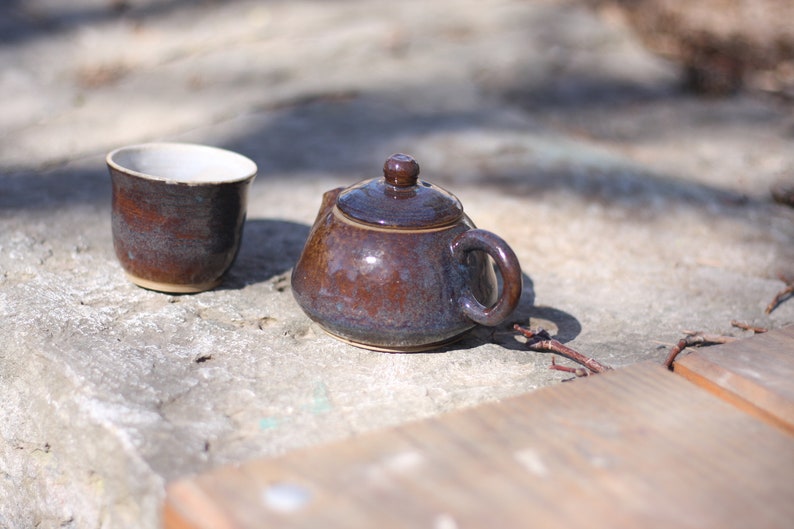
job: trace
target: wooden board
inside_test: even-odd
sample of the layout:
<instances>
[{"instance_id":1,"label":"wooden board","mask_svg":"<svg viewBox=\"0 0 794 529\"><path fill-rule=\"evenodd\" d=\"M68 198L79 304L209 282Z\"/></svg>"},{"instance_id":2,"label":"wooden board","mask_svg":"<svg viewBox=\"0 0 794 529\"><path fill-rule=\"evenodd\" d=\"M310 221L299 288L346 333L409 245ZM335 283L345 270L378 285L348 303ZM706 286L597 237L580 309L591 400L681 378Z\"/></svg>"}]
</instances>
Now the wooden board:
<instances>
[{"instance_id":1,"label":"wooden board","mask_svg":"<svg viewBox=\"0 0 794 529\"><path fill-rule=\"evenodd\" d=\"M700 348L682 357L674 364L675 372L710 391L741 409L794 434L794 325L723 345Z\"/></svg>"},{"instance_id":2,"label":"wooden board","mask_svg":"<svg viewBox=\"0 0 794 529\"><path fill-rule=\"evenodd\" d=\"M170 529L338 528L421 528L436 529L549 527L554 528L601 527L790 528L794 520L794 437L744 413L658 365L642 364L489 404L330 445L228 467L169 485L164 512L165 526Z\"/></svg>"}]
</instances>

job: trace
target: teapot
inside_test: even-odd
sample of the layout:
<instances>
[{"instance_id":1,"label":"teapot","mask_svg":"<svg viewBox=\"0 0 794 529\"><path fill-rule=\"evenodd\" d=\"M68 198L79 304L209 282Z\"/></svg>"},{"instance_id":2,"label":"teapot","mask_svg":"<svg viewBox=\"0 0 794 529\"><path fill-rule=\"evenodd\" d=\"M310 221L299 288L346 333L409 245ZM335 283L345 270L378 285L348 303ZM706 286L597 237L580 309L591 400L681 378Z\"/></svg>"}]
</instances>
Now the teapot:
<instances>
[{"instance_id":1,"label":"teapot","mask_svg":"<svg viewBox=\"0 0 794 529\"><path fill-rule=\"evenodd\" d=\"M292 291L297 302L306 314L330 335L356 346L386 352L415 352L435 349L455 341L477 325L494 326L507 318L517 305L522 291L522 274L516 255L504 240L489 231L478 229L465 213L459 200L448 191L419 179L419 165L410 155L394 154L384 164L383 177L366 180L347 188L332 189L324 194L319 212L291 277ZM500 294L492 260L503 276Z\"/></svg>"}]
</instances>

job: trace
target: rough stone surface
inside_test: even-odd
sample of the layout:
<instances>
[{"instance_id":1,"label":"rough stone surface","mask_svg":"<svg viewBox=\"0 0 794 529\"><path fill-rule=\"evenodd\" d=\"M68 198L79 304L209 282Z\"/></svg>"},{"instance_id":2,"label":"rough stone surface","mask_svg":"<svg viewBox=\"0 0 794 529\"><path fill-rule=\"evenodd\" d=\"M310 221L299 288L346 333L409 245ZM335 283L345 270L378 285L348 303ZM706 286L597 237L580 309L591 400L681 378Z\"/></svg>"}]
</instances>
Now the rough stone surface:
<instances>
[{"instance_id":1,"label":"rough stone surface","mask_svg":"<svg viewBox=\"0 0 794 529\"><path fill-rule=\"evenodd\" d=\"M616 367L648 359L661 361L684 329L742 335L729 324L734 319L775 328L794 322L794 303L786 302L767 317L763 309L783 284L779 276L794 277L794 210L771 200L770 186L794 175L793 107L757 95L703 100L681 93L678 69L648 53L625 28L573 2L480 0L384 3L349 0L329 2L31 0L4 2L0 13L0 527L157 527L165 482L221 464L287 452L559 383L566 375L549 370L549 355L527 351L509 329L513 322L545 327L571 346ZM389 153L412 153L422 165L422 176L456 193L477 224L506 238L522 261L526 283L523 302L510 321L495 329L477 329L462 342L440 353L392 355L360 350L331 339L305 317L292 299L289 277L325 190L376 175ZM144 290L127 283L112 251L105 152L123 144L160 139L201 142L237 150L259 163L241 253L225 284L211 292L177 297Z\"/></svg>"},{"instance_id":2,"label":"rough stone surface","mask_svg":"<svg viewBox=\"0 0 794 529\"><path fill-rule=\"evenodd\" d=\"M729 93L740 87L774 94L791 99L794 95L794 29L789 22L794 16L794 4L789 0L701 0L695 3L684 0L588 0L613 16L626 19L649 48L685 66L688 82L692 89L708 94Z\"/></svg>"}]
</instances>

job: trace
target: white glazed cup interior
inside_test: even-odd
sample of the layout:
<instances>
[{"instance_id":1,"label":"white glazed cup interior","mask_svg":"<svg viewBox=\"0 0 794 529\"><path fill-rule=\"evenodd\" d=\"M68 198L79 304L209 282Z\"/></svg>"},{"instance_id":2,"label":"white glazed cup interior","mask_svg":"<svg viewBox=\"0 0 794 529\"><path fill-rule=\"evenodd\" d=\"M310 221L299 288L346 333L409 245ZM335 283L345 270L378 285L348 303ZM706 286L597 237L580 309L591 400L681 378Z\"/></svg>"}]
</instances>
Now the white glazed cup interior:
<instances>
[{"instance_id":1,"label":"white glazed cup interior","mask_svg":"<svg viewBox=\"0 0 794 529\"><path fill-rule=\"evenodd\" d=\"M148 143L123 147L110 152L106 157L107 164L121 172L149 179L197 185L202 184L224 183L241 181L254 177L257 171L257 165L248 158L232 151L204 145L184 143Z\"/></svg>"}]
</instances>

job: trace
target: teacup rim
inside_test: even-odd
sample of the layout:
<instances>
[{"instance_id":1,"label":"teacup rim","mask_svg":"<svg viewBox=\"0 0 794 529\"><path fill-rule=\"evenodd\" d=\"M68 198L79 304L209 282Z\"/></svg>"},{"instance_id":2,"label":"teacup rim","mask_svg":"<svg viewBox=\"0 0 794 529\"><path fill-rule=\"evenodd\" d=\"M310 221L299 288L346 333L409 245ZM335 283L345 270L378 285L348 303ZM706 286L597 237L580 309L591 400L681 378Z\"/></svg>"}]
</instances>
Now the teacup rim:
<instances>
[{"instance_id":1,"label":"teacup rim","mask_svg":"<svg viewBox=\"0 0 794 529\"><path fill-rule=\"evenodd\" d=\"M125 145L114 149L107 153L105 160L108 166L122 173L153 181L194 186L205 185L213 185L244 182L255 178L258 173L257 164L250 158L238 152L228 149L211 145L191 142L179 142L160 141L156 142L144 142ZM163 148L193 150L213 151L239 160L249 167L243 176L223 179L192 181L165 177L140 171L121 165L113 159L119 152L134 150L150 149Z\"/></svg>"}]
</instances>

